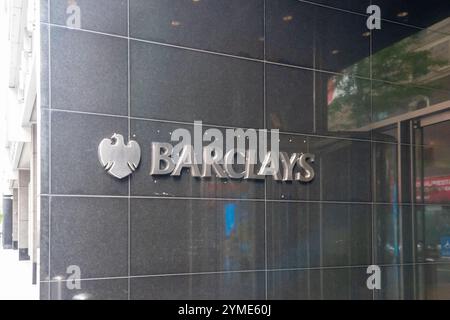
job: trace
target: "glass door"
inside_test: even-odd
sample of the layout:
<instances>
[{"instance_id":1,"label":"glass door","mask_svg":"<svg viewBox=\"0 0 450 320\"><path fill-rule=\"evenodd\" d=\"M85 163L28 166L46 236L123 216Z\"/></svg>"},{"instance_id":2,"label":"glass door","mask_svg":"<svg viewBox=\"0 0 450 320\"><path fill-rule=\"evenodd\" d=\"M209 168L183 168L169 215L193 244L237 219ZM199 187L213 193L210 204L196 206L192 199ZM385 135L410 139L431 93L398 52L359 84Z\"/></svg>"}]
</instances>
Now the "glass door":
<instances>
[{"instance_id":1,"label":"glass door","mask_svg":"<svg viewBox=\"0 0 450 320\"><path fill-rule=\"evenodd\" d=\"M438 299L450 299L450 293L450 112L446 112L420 119L415 122L415 189L415 215L416 259L420 264L416 267L417 298Z\"/></svg>"},{"instance_id":2,"label":"glass door","mask_svg":"<svg viewBox=\"0 0 450 320\"><path fill-rule=\"evenodd\" d=\"M385 210L375 210L376 260L382 261L390 266L384 276L390 290L384 293L384 298L403 299L450 299L450 111L445 110L429 115L425 113L406 115L388 123L383 123L373 131L375 140L388 141L387 145L374 143L374 153L375 199L377 203L386 203Z\"/></svg>"}]
</instances>

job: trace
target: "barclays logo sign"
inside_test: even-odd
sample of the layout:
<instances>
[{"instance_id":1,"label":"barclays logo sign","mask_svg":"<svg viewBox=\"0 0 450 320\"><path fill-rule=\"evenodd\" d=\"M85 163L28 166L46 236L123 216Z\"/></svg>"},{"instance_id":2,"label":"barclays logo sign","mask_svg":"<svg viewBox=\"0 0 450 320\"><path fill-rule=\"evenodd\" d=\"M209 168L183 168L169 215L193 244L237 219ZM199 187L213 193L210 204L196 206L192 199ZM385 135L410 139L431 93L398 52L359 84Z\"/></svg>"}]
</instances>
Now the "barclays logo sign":
<instances>
[{"instance_id":1,"label":"barclays logo sign","mask_svg":"<svg viewBox=\"0 0 450 320\"><path fill-rule=\"evenodd\" d=\"M194 122L194 143L192 144L191 133L183 128L178 129L171 133L171 140L177 144L162 142L151 142L151 159L149 175L154 176L168 175L175 176L181 176L184 170L189 170L191 176L197 178L208 178L214 176L220 179L264 180L268 175L277 181L296 181L305 183L313 181L315 174L313 166L315 158L314 154L299 152L290 154L279 151L279 130L270 130L269 136L267 130L243 129L225 129L225 140L222 129L209 129L203 132L202 122ZM100 163L107 173L119 179L127 177L137 169L141 160L141 149L137 141L131 140L126 144L122 135L114 133L111 138L102 139L98 147L98 155ZM268 147L268 135L270 139L270 151ZM205 142L210 143L204 147Z\"/></svg>"},{"instance_id":2,"label":"barclays logo sign","mask_svg":"<svg viewBox=\"0 0 450 320\"><path fill-rule=\"evenodd\" d=\"M119 179L122 179L128 176L136 170L139 165L141 157L141 150L139 144L135 141L132 140L125 144L123 136L119 134L113 134L111 138L103 139L100 143L98 149L98 155L100 163L109 174Z\"/></svg>"}]
</instances>

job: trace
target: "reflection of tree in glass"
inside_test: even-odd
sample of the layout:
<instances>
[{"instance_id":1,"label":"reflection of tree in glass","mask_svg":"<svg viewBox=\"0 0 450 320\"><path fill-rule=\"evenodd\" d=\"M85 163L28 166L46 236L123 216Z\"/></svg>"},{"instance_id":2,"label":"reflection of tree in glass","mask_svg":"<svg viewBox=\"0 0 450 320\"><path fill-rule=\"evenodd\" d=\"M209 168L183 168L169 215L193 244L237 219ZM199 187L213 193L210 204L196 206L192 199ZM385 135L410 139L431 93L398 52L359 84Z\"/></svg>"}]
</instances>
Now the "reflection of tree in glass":
<instances>
[{"instance_id":1,"label":"reflection of tree in glass","mask_svg":"<svg viewBox=\"0 0 450 320\"><path fill-rule=\"evenodd\" d=\"M398 83L410 83L429 73L437 67L445 65L448 62L434 58L430 50L420 50L417 46L421 41L425 39L426 33L420 33L404 39L374 54L372 58L372 70L374 78L386 80Z\"/></svg>"},{"instance_id":2,"label":"reflection of tree in glass","mask_svg":"<svg viewBox=\"0 0 450 320\"><path fill-rule=\"evenodd\" d=\"M368 124L370 121L370 81L365 80L352 77L345 75L340 76L334 76L328 80L328 129L332 131L336 130L350 130Z\"/></svg>"},{"instance_id":3,"label":"reflection of tree in glass","mask_svg":"<svg viewBox=\"0 0 450 320\"><path fill-rule=\"evenodd\" d=\"M425 107L433 90L426 87L416 87L411 84L416 84L420 79L448 62L433 57L432 52L428 50L415 50L416 45L421 36L415 35L398 42L378 52L372 56L372 73L375 78L397 83L395 85L380 81L374 81L372 89L373 108L373 121L377 121L393 115L398 114ZM351 130L366 125L370 122L370 82L366 80L353 78L345 75L329 77L328 84L329 130ZM366 72L371 65L367 58L346 69L346 73L352 74Z\"/></svg>"}]
</instances>

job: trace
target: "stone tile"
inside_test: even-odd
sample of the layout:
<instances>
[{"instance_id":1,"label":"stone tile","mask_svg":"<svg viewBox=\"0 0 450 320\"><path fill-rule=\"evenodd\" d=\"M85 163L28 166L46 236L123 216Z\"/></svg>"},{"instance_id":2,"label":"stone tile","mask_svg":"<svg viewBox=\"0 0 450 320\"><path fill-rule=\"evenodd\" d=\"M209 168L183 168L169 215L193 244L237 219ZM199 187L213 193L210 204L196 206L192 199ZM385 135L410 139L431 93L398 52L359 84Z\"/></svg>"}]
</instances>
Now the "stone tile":
<instances>
[{"instance_id":1,"label":"stone tile","mask_svg":"<svg viewBox=\"0 0 450 320\"><path fill-rule=\"evenodd\" d=\"M130 1L130 32L132 37L148 40L201 49L221 52L253 58L263 58L264 32L264 23L263 0L252 0L242 1L238 0L220 1L141 0Z\"/></svg>"},{"instance_id":2,"label":"stone tile","mask_svg":"<svg viewBox=\"0 0 450 320\"><path fill-rule=\"evenodd\" d=\"M58 277L66 279L74 273L68 273L68 266L79 266L82 279L127 276L128 262L128 199L106 198L86 198L64 197L52 197L51 202L51 228L50 249L51 253L50 264L50 269L52 280Z\"/></svg>"},{"instance_id":3,"label":"stone tile","mask_svg":"<svg viewBox=\"0 0 450 320\"><path fill-rule=\"evenodd\" d=\"M200 120L208 124L242 127L259 128L263 127L263 67L262 63L162 46L132 41L131 46L131 115L135 117L192 122L196 120Z\"/></svg>"},{"instance_id":4,"label":"stone tile","mask_svg":"<svg viewBox=\"0 0 450 320\"><path fill-rule=\"evenodd\" d=\"M103 279L101 280L85 280L80 282L80 289L69 289L66 282L53 282L49 284L51 287L51 294L52 300L127 300L128 296L128 279Z\"/></svg>"},{"instance_id":5,"label":"stone tile","mask_svg":"<svg viewBox=\"0 0 450 320\"><path fill-rule=\"evenodd\" d=\"M80 13L80 20L81 28L83 29L126 36L128 27L127 28L128 17L127 0L97 0L93 1L89 0L76 0L75 4L79 7ZM59 25L67 26L67 21L74 13L72 8L69 8L68 0L51 0L50 7L51 13L51 23Z\"/></svg>"},{"instance_id":6,"label":"stone tile","mask_svg":"<svg viewBox=\"0 0 450 320\"><path fill-rule=\"evenodd\" d=\"M52 108L57 109L123 115L128 115L127 82L128 67L127 58L127 40L123 39L76 30L70 30L57 27L51 27L51 80Z\"/></svg>"},{"instance_id":7,"label":"stone tile","mask_svg":"<svg viewBox=\"0 0 450 320\"><path fill-rule=\"evenodd\" d=\"M264 203L243 201L237 202L230 201L131 199L131 275L147 275L180 273L249 270L258 270L264 268Z\"/></svg>"},{"instance_id":8,"label":"stone tile","mask_svg":"<svg viewBox=\"0 0 450 320\"><path fill-rule=\"evenodd\" d=\"M105 172L98 158L98 146L103 139L111 137L115 132L127 137L127 119L123 118L91 115L52 111L51 167L52 194L97 195L128 195L128 179L119 180Z\"/></svg>"},{"instance_id":9,"label":"stone tile","mask_svg":"<svg viewBox=\"0 0 450 320\"><path fill-rule=\"evenodd\" d=\"M370 52L370 38L362 35L367 32L366 17L359 15L327 8L300 1L283 0L281 1L266 1L266 58L271 61L335 72L364 76L370 76L369 60Z\"/></svg>"},{"instance_id":10,"label":"stone tile","mask_svg":"<svg viewBox=\"0 0 450 320\"><path fill-rule=\"evenodd\" d=\"M260 300L264 299L265 295L264 285L265 281L265 276L264 272L247 272L243 273L232 273L218 274L188 275L156 277L132 278L130 284L131 300L165 300L169 299L180 300Z\"/></svg>"}]
</instances>

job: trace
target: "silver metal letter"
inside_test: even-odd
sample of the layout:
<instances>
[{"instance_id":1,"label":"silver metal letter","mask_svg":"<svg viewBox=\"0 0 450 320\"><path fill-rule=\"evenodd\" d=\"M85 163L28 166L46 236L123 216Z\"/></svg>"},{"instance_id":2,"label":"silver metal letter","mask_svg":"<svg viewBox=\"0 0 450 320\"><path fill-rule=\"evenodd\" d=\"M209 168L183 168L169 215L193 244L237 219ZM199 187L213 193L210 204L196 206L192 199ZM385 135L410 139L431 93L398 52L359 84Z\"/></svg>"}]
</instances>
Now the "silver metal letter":
<instances>
[{"instance_id":1,"label":"silver metal letter","mask_svg":"<svg viewBox=\"0 0 450 320\"><path fill-rule=\"evenodd\" d=\"M307 153L306 154L302 154L298 160L300 167L304 170L305 174L304 177L301 172L297 172L295 175L295 180L297 180L303 182L309 182L313 180L315 176L315 174L314 170L310 164L309 163L309 162L314 163L315 159L315 155Z\"/></svg>"},{"instance_id":2,"label":"silver metal letter","mask_svg":"<svg viewBox=\"0 0 450 320\"><path fill-rule=\"evenodd\" d=\"M205 147L203 151L203 157L202 178L211 177L212 173L211 172L211 168L212 170L213 168L217 178L227 178L227 175L220 164L218 164L216 158L221 159L221 155L215 155L213 158L211 153L213 149L209 147Z\"/></svg>"},{"instance_id":3,"label":"silver metal letter","mask_svg":"<svg viewBox=\"0 0 450 320\"><path fill-rule=\"evenodd\" d=\"M175 166L174 161L170 158L173 151L173 146L168 143L152 143L151 158L151 168L150 175L161 175L170 174L173 170ZM161 162L165 163L162 169L161 167Z\"/></svg>"},{"instance_id":4,"label":"silver metal letter","mask_svg":"<svg viewBox=\"0 0 450 320\"><path fill-rule=\"evenodd\" d=\"M183 147L180 157L176 164L174 169L171 175L174 176L180 176L183 168L189 168L193 177L199 177L201 176L200 171L197 164L196 164L194 151L192 145L187 145Z\"/></svg>"},{"instance_id":5,"label":"silver metal letter","mask_svg":"<svg viewBox=\"0 0 450 320\"><path fill-rule=\"evenodd\" d=\"M234 169L233 167L234 161L234 155L237 154L245 158L245 154L239 152L233 149L226 153L224 160L225 164L225 169L231 179L240 179L244 177L245 175L245 171L241 173L237 173Z\"/></svg>"},{"instance_id":6,"label":"silver metal letter","mask_svg":"<svg viewBox=\"0 0 450 320\"><path fill-rule=\"evenodd\" d=\"M263 161L260 169L258 173L258 175L262 175L264 176L271 175L273 176L275 180L281 180L282 178L279 172L279 167L278 163L279 159L273 159L273 155L272 152L268 152L265 157ZM276 163L274 162L277 161Z\"/></svg>"},{"instance_id":7,"label":"silver metal letter","mask_svg":"<svg viewBox=\"0 0 450 320\"><path fill-rule=\"evenodd\" d=\"M226 129L226 150L231 150L236 148L234 143L236 138L236 146L237 164L245 164L246 161L245 156L245 151L247 143L246 139L248 138L248 145L250 149L255 149L256 151L257 145L257 133L255 129L248 129L246 130L238 128L236 129Z\"/></svg>"},{"instance_id":8,"label":"silver metal letter","mask_svg":"<svg viewBox=\"0 0 450 320\"><path fill-rule=\"evenodd\" d=\"M283 181L292 181L294 180L294 176L293 174L294 168L301 154L293 153L290 158L286 152L280 152L280 158L283 170Z\"/></svg>"},{"instance_id":9,"label":"silver metal letter","mask_svg":"<svg viewBox=\"0 0 450 320\"><path fill-rule=\"evenodd\" d=\"M255 165L257 162L257 154L256 150L249 150L245 153L247 154L246 161L246 172L244 178L245 179L259 180L263 180L265 177L254 173Z\"/></svg>"}]
</instances>

